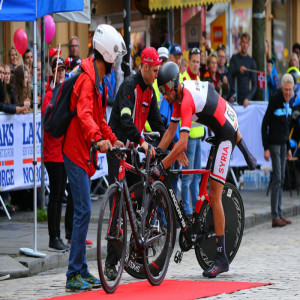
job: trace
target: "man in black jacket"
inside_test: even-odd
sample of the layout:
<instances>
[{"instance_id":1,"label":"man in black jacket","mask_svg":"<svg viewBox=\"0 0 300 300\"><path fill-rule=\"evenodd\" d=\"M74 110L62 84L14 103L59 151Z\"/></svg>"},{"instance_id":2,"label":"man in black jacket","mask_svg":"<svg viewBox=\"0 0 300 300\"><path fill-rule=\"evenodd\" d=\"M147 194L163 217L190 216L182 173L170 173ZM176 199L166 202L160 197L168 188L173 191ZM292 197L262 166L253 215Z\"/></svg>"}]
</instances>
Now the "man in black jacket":
<instances>
[{"instance_id":1,"label":"man in black jacket","mask_svg":"<svg viewBox=\"0 0 300 300\"><path fill-rule=\"evenodd\" d=\"M293 77L289 74L285 74L282 79L282 87L274 92L270 99L269 104L262 123L262 135L265 161L269 161L271 156L273 173L272 174L271 199L272 227L281 227L292 222L282 217L282 208L281 210L282 195L285 172L286 158L291 160L292 156L289 141L289 132L292 110L289 102L293 93L294 82Z\"/></svg>"},{"instance_id":2,"label":"man in black jacket","mask_svg":"<svg viewBox=\"0 0 300 300\"><path fill-rule=\"evenodd\" d=\"M152 85L157 77L161 62L157 51L151 47L146 47L141 54L141 69L135 74L131 75L124 80L117 93L113 106L110 118L109 125L116 136L120 140L128 147L130 142L134 142L135 146L140 145L147 154L148 148L148 144L141 135L147 119L152 130L160 132L162 138L165 130L157 104L156 95ZM110 279L114 280L117 274L115 265L118 259L113 248L108 244L108 255L106 259L106 266L105 275ZM107 153L108 167L108 178L109 184L113 184L118 177L119 165L119 161L115 155ZM141 180L141 177L127 171L126 176L127 182L129 187L135 183ZM155 150L151 145L151 157L155 157ZM127 160L131 161L129 156Z\"/></svg>"}]
</instances>

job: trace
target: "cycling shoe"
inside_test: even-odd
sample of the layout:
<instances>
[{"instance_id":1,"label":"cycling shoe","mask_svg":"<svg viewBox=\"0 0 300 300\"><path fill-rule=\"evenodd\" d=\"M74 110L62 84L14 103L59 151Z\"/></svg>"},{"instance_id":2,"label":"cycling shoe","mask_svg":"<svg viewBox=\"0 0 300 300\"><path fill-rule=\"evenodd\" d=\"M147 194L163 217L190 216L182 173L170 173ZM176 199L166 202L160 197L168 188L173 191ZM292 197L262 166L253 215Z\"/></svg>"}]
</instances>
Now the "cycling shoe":
<instances>
[{"instance_id":1,"label":"cycling shoe","mask_svg":"<svg viewBox=\"0 0 300 300\"><path fill-rule=\"evenodd\" d=\"M214 278L220 274L229 270L229 263L221 263L220 261L216 260L212 266L208 269L203 272L203 276L206 277L210 278Z\"/></svg>"}]
</instances>

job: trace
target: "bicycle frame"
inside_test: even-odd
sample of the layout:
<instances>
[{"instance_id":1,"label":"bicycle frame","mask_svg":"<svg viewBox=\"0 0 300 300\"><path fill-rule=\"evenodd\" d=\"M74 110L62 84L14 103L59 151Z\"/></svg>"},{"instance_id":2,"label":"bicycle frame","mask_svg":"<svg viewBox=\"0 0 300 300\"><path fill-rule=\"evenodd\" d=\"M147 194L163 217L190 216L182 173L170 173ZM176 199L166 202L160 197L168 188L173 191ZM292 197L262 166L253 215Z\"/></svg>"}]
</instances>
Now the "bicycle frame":
<instances>
[{"instance_id":1,"label":"bicycle frame","mask_svg":"<svg viewBox=\"0 0 300 300\"><path fill-rule=\"evenodd\" d=\"M138 172L134 166L126 162L124 157L119 157L120 164L119 167L118 179L117 184L119 185L121 197L120 200L119 207L123 207L122 206L125 200L126 207L128 212L128 215L130 223L132 229L132 233L139 249L144 249L145 247L142 237L141 233L139 231L137 223L136 215L130 199L129 191L126 179L125 173L126 169L134 173L142 176L146 179L146 174ZM122 210L120 208L119 211L119 223L121 218L120 214ZM115 200L112 209L112 213L115 208L116 208L115 205ZM112 220L110 220L111 224ZM117 225L120 226L120 224Z\"/></svg>"},{"instance_id":2,"label":"bicycle frame","mask_svg":"<svg viewBox=\"0 0 300 300\"><path fill-rule=\"evenodd\" d=\"M199 185L199 191L197 199L196 206L194 212L197 216L200 212L201 208L205 201L208 201L209 205L211 206L209 195L207 191L207 183L209 179L209 175L212 173L211 170L212 162L215 155L215 150L216 152L215 146L212 141L212 145L211 147L207 164L205 169L174 169L169 170L169 173L176 175L180 175L180 174L184 175L201 174L203 175ZM186 222L187 217L183 209L179 204L179 202L171 186L167 186L168 191L174 207L176 215L181 227L181 230L185 233L187 230L188 226ZM188 231L186 238L191 239L190 235L194 233Z\"/></svg>"}]
</instances>

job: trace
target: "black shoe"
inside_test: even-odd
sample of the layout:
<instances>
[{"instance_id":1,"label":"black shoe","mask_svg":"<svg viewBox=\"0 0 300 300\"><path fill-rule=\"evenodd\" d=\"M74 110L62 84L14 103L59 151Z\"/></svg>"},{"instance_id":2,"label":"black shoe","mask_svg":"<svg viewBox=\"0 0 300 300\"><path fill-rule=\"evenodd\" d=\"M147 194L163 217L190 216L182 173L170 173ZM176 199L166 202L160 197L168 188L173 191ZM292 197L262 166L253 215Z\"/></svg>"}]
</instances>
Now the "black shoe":
<instances>
[{"instance_id":1,"label":"black shoe","mask_svg":"<svg viewBox=\"0 0 300 300\"><path fill-rule=\"evenodd\" d=\"M66 251L69 251L70 249L68 245L66 245L60 237L58 237L59 241L63 247L64 247Z\"/></svg>"},{"instance_id":2,"label":"black shoe","mask_svg":"<svg viewBox=\"0 0 300 300\"><path fill-rule=\"evenodd\" d=\"M214 278L218 275L229 270L229 263L226 256L226 260L228 261L221 261L220 259L216 259L216 260L212 266L208 269L203 272L203 276L206 277L210 278Z\"/></svg>"},{"instance_id":3,"label":"black shoe","mask_svg":"<svg viewBox=\"0 0 300 300\"><path fill-rule=\"evenodd\" d=\"M105 269L104 274L108 279L113 281L114 280L117 278L118 273L115 266L113 265L105 264Z\"/></svg>"},{"instance_id":4,"label":"black shoe","mask_svg":"<svg viewBox=\"0 0 300 300\"><path fill-rule=\"evenodd\" d=\"M50 239L49 244L48 251L55 252L65 252L66 250L65 244L64 246L60 241L58 237L54 238L56 239Z\"/></svg>"}]
</instances>

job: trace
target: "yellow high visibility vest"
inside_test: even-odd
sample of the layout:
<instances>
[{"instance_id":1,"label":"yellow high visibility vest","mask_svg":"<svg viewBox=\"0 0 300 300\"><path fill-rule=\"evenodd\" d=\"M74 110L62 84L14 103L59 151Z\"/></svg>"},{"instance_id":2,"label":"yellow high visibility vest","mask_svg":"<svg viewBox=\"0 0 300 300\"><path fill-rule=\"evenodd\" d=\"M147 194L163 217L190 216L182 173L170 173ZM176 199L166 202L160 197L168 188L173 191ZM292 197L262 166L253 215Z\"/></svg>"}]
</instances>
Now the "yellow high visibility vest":
<instances>
[{"instance_id":1,"label":"yellow high visibility vest","mask_svg":"<svg viewBox=\"0 0 300 300\"><path fill-rule=\"evenodd\" d=\"M205 133L204 126L197 122L192 121L192 124L191 129L189 135L190 138L200 138L204 136L204 131ZM186 70L183 74L179 74L182 76L179 76L179 82L181 83L185 80L192 80ZM200 79L198 75L197 76L197 81L200 81Z\"/></svg>"}]
</instances>

